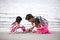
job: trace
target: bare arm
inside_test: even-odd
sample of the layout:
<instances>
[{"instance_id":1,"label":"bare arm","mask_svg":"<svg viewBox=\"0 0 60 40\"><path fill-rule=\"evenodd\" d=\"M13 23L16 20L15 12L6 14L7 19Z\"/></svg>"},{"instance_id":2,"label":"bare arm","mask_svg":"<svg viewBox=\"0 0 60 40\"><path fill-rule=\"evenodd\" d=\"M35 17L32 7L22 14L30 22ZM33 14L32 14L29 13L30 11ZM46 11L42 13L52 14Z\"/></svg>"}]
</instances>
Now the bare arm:
<instances>
[{"instance_id":1,"label":"bare arm","mask_svg":"<svg viewBox=\"0 0 60 40\"><path fill-rule=\"evenodd\" d=\"M21 28L20 25L16 22L15 24L17 28Z\"/></svg>"},{"instance_id":2,"label":"bare arm","mask_svg":"<svg viewBox=\"0 0 60 40\"><path fill-rule=\"evenodd\" d=\"M33 30L34 26L33 24L32 27L26 30L28 31L25 32L31 32Z\"/></svg>"},{"instance_id":3,"label":"bare arm","mask_svg":"<svg viewBox=\"0 0 60 40\"><path fill-rule=\"evenodd\" d=\"M44 27L42 25L38 25L41 27L37 29L43 29Z\"/></svg>"}]
</instances>

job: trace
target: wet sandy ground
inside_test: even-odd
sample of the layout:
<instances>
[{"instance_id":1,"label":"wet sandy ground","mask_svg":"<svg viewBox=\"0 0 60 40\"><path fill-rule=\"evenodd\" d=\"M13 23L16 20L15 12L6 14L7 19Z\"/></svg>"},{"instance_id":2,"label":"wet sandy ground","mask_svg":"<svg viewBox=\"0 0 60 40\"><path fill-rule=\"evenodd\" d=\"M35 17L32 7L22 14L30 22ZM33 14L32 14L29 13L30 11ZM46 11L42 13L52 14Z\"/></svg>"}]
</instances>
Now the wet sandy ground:
<instances>
[{"instance_id":1,"label":"wet sandy ground","mask_svg":"<svg viewBox=\"0 0 60 40\"><path fill-rule=\"evenodd\" d=\"M50 34L40 34L30 33L32 32L28 33L20 33L22 32L12 33L4 32L0 32L0 40L60 40L60 32L53 32Z\"/></svg>"}]
</instances>

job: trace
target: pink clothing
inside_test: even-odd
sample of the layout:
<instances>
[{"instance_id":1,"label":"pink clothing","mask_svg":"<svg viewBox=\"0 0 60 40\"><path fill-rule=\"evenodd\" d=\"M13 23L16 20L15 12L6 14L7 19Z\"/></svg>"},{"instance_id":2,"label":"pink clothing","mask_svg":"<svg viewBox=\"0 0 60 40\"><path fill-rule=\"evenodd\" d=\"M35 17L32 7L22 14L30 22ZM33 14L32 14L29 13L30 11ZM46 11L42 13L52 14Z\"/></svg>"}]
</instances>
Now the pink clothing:
<instances>
[{"instance_id":1,"label":"pink clothing","mask_svg":"<svg viewBox=\"0 0 60 40\"><path fill-rule=\"evenodd\" d=\"M39 34L50 34L50 33L46 25L45 24L41 25L44 27L42 29L38 29L41 27L40 26L35 28L37 28L37 30L35 30L32 32Z\"/></svg>"},{"instance_id":2,"label":"pink clothing","mask_svg":"<svg viewBox=\"0 0 60 40\"><path fill-rule=\"evenodd\" d=\"M21 28L23 32L26 31L25 27L24 26L20 27L14 26L16 25L11 25L10 32L17 32L17 29Z\"/></svg>"},{"instance_id":3,"label":"pink clothing","mask_svg":"<svg viewBox=\"0 0 60 40\"><path fill-rule=\"evenodd\" d=\"M21 28L23 32L27 30L26 29L23 25Z\"/></svg>"}]
</instances>

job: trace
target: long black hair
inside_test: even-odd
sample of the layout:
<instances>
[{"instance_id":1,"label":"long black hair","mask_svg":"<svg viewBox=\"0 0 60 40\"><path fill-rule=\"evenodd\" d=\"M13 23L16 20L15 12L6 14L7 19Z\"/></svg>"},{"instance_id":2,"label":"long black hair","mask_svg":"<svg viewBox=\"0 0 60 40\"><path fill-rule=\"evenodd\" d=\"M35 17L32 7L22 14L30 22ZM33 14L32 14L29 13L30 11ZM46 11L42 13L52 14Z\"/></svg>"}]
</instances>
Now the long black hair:
<instances>
[{"instance_id":1,"label":"long black hair","mask_svg":"<svg viewBox=\"0 0 60 40\"><path fill-rule=\"evenodd\" d=\"M22 18L19 16L17 16L16 19L15 23L16 22L19 24L21 22Z\"/></svg>"},{"instance_id":2,"label":"long black hair","mask_svg":"<svg viewBox=\"0 0 60 40\"><path fill-rule=\"evenodd\" d=\"M19 16L17 16L16 19L16 21L11 24L15 24L17 21L18 25L21 21L23 19Z\"/></svg>"},{"instance_id":3,"label":"long black hair","mask_svg":"<svg viewBox=\"0 0 60 40\"><path fill-rule=\"evenodd\" d=\"M35 18L35 26L36 26L42 22L37 18Z\"/></svg>"},{"instance_id":4,"label":"long black hair","mask_svg":"<svg viewBox=\"0 0 60 40\"><path fill-rule=\"evenodd\" d=\"M27 20L32 19L30 18L34 18L32 14L27 14L25 18Z\"/></svg>"}]
</instances>

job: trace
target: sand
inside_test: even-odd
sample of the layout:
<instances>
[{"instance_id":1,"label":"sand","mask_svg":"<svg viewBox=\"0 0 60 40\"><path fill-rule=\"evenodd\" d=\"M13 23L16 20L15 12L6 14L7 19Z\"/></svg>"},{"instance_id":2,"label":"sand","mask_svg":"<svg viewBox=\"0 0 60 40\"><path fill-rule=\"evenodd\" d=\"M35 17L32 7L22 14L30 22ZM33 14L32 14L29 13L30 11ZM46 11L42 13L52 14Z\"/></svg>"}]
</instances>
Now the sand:
<instances>
[{"instance_id":1,"label":"sand","mask_svg":"<svg viewBox=\"0 0 60 40\"><path fill-rule=\"evenodd\" d=\"M29 32L31 33L20 33L22 32L12 33L4 32L0 32L0 40L60 40L60 32L53 32L50 34L36 34Z\"/></svg>"}]
</instances>

